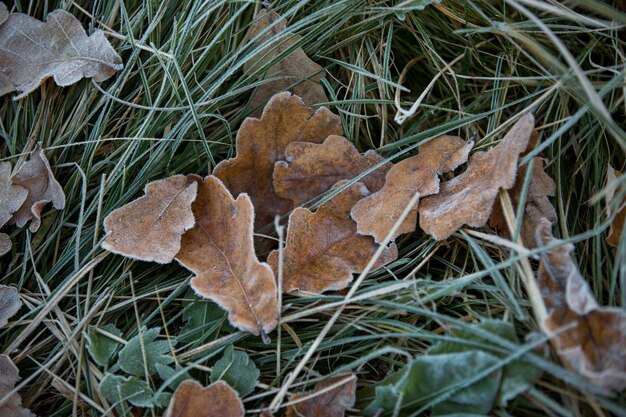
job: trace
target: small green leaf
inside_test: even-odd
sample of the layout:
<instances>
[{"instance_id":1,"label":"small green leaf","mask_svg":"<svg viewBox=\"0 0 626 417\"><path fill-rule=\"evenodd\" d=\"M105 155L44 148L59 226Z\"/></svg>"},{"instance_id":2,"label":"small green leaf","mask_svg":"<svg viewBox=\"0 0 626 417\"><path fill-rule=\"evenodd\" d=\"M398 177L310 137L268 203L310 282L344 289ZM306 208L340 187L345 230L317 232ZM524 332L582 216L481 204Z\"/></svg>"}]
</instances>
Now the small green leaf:
<instances>
[{"instance_id":1,"label":"small green leaf","mask_svg":"<svg viewBox=\"0 0 626 417\"><path fill-rule=\"evenodd\" d=\"M187 371L181 372L183 368L179 365L176 365L176 370L168 366L156 362L155 366L161 380L166 381L173 377L175 378L167 386L171 388L174 392L184 380L192 379Z\"/></svg>"},{"instance_id":2,"label":"small green leaf","mask_svg":"<svg viewBox=\"0 0 626 417\"><path fill-rule=\"evenodd\" d=\"M108 401L115 404L119 404L123 401L127 401L136 407L149 408L154 407L153 392L147 382L132 376L126 378L113 374L107 373L101 382L99 386L100 391Z\"/></svg>"},{"instance_id":3,"label":"small green leaf","mask_svg":"<svg viewBox=\"0 0 626 417\"><path fill-rule=\"evenodd\" d=\"M497 404L505 406L509 401L530 388L541 375L542 370L522 360L517 360L510 363L503 368L502 384L498 396ZM452 328L449 332L449 336L469 342L467 343L448 341L437 344L430 350L429 354L462 352L475 350L486 351L500 357L507 356L494 349L494 343L488 339L477 335L469 330L460 328ZM519 343L512 323L503 321L491 320L486 320L474 326L480 329L517 344Z\"/></svg>"},{"instance_id":4,"label":"small green leaf","mask_svg":"<svg viewBox=\"0 0 626 417\"><path fill-rule=\"evenodd\" d=\"M213 383L219 380L223 380L234 389L243 397L251 393L254 389L258 380L260 373L255 364L244 351L235 351L233 345L229 345L226 349L222 358L214 364L211 374L211 382Z\"/></svg>"},{"instance_id":5,"label":"small green leaf","mask_svg":"<svg viewBox=\"0 0 626 417\"><path fill-rule=\"evenodd\" d=\"M374 416L380 411L391 413L400 401L400 416L410 415L433 400L442 400L431 407L431 416L459 413L487 414L495 401L501 381L501 370L494 371L480 380L468 385L467 381L499 361L496 357L490 354L478 351L421 356L408 363L406 367L390 376L377 387L375 399L363 412L366 416Z\"/></svg>"},{"instance_id":6,"label":"small green leaf","mask_svg":"<svg viewBox=\"0 0 626 417\"><path fill-rule=\"evenodd\" d=\"M147 330L143 327L141 332L130 340L124 348L119 352L118 364L122 370L133 375L139 376L152 375L157 372L156 365L158 363L166 365L174 361L168 354L170 349L170 342L166 340L155 341L160 332L160 328L155 328ZM172 339L171 344L175 346L175 341Z\"/></svg>"},{"instance_id":7,"label":"small green leaf","mask_svg":"<svg viewBox=\"0 0 626 417\"><path fill-rule=\"evenodd\" d=\"M88 331L87 338L87 349L94 362L101 366L106 367L113 356L120 346L119 342L97 331L93 327ZM113 324L106 324L101 329L118 337L122 336L122 332Z\"/></svg>"},{"instance_id":8,"label":"small green leaf","mask_svg":"<svg viewBox=\"0 0 626 417\"><path fill-rule=\"evenodd\" d=\"M220 328L224 326L224 323L227 316L226 312L216 304L205 300L200 300L196 302L191 302L183 309L183 318L186 322L182 328L178 339L186 343L192 343L200 340L204 340L216 336Z\"/></svg>"},{"instance_id":9,"label":"small green leaf","mask_svg":"<svg viewBox=\"0 0 626 417\"><path fill-rule=\"evenodd\" d=\"M173 394L166 392L162 392L154 398L154 405L157 407L162 408L166 408L169 404L173 395Z\"/></svg>"}]
</instances>

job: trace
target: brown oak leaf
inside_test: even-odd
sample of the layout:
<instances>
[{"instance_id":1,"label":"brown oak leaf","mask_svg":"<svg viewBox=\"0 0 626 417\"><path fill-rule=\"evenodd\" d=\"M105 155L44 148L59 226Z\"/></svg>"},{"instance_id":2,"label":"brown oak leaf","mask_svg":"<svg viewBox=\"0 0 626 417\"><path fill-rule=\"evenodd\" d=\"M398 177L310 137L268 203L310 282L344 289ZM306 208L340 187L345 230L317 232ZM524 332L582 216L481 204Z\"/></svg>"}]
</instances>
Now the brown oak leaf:
<instances>
[{"instance_id":1,"label":"brown oak leaf","mask_svg":"<svg viewBox=\"0 0 626 417\"><path fill-rule=\"evenodd\" d=\"M617 206L617 211L610 226L606 240L609 245L614 247L618 247L626 218L626 200L624 200ZM612 217L612 208L615 197L616 189L612 189L606 196L607 215ZM618 177L623 174L610 166L607 167L607 184L617 180Z\"/></svg>"},{"instance_id":2,"label":"brown oak leaf","mask_svg":"<svg viewBox=\"0 0 626 417\"><path fill-rule=\"evenodd\" d=\"M346 409L353 408L355 401L356 377L354 374L343 374L337 376L331 377L315 385L313 392L304 394L295 395L290 398L290 402L296 402L296 404L291 405L287 408L286 417L344 417Z\"/></svg>"},{"instance_id":3,"label":"brown oak leaf","mask_svg":"<svg viewBox=\"0 0 626 417\"><path fill-rule=\"evenodd\" d=\"M19 380L19 373L17 368L13 363L10 357L4 354L0 354L0 398L2 398L14 389L15 385ZM3 405L0 405L0 417L36 417L30 410L23 407L21 401L21 396L17 393L13 393Z\"/></svg>"},{"instance_id":4,"label":"brown oak leaf","mask_svg":"<svg viewBox=\"0 0 626 417\"><path fill-rule=\"evenodd\" d=\"M400 217L409 202L416 193L426 196L439 193L439 175L453 170L467 161L473 142L467 143L459 137L453 136L441 136L430 141L421 146L418 155L404 160L394 165L387 174L383 188L358 202L351 211L352 218L356 221L359 234L372 235L377 243L381 243ZM402 234L413 232L416 228L418 208L417 204L402 223L391 240Z\"/></svg>"},{"instance_id":5,"label":"brown oak leaf","mask_svg":"<svg viewBox=\"0 0 626 417\"><path fill-rule=\"evenodd\" d=\"M192 210L192 203L196 199L197 189L197 183L182 175L176 175L165 179L148 183L145 188L145 195L113 211L105 218L104 223L106 237L102 245L106 250L136 259L161 263L170 263L181 248L181 240L183 233L193 227L195 222Z\"/></svg>"},{"instance_id":6,"label":"brown oak leaf","mask_svg":"<svg viewBox=\"0 0 626 417\"><path fill-rule=\"evenodd\" d=\"M373 150L361 155L353 144L343 137L334 135L329 137L321 144L301 142L290 143L285 149L285 161L276 162L273 175L274 190L279 197L292 200L295 206L300 206L329 190L340 180L351 179L385 160ZM359 180L372 192L379 190L385 182L385 175L392 164L385 164Z\"/></svg>"},{"instance_id":7,"label":"brown oak leaf","mask_svg":"<svg viewBox=\"0 0 626 417\"><path fill-rule=\"evenodd\" d=\"M253 229L254 210L251 200L246 194L242 194L235 200L220 180L212 175L203 180L195 175L189 177L198 182L198 196L193 206L193 211L196 218L196 226L183 235L181 248L175 259L197 275L191 280L191 287L200 295L212 300L228 311L231 324L238 328L263 337L277 326L277 292L273 272L268 264L259 262L254 252Z\"/></svg>"},{"instance_id":8,"label":"brown oak leaf","mask_svg":"<svg viewBox=\"0 0 626 417\"><path fill-rule=\"evenodd\" d=\"M534 127L534 117L529 113L520 118L505 136L499 144L486 152L476 152L471 157L466 171L455 178L441 184L439 193L422 199L419 206L420 226L423 230L437 240L444 240L465 224L474 227L482 227L487 223L500 188L509 189L515 184L519 154L526 149Z\"/></svg>"},{"instance_id":9,"label":"brown oak leaf","mask_svg":"<svg viewBox=\"0 0 626 417\"><path fill-rule=\"evenodd\" d=\"M255 227L257 231L268 224L272 224L276 215L282 215L293 209L293 203L276 195L272 181L274 165L277 161L284 159L284 152L288 144L296 141L320 143L329 136L342 133L340 118L323 107L315 111L304 104L300 98L289 93L279 93L273 97L266 106L260 119L248 118L244 121L237 134L237 154L235 158L220 162L215 168L213 174L222 180L231 193L236 196L242 193L247 193L252 201L256 210Z\"/></svg>"},{"instance_id":10,"label":"brown oak leaf","mask_svg":"<svg viewBox=\"0 0 626 417\"><path fill-rule=\"evenodd\" d=\"M41 214L45 205L51 202L56 209L61 210L65 208L65 196L62 188L55 178L41 145L37 145L37 147L31 152L29 160L22 165L11 179L13 184L20 186L26 189L28 194L22 205L13 215L8 224L15 224L19 227L23 227L28 221L31 221L29 228L31 232L36 232L39 228L41 224Z\"/></svg>"},{"instance_id":11,"label":"brown oak leaf","mask_svg":"<svg viewBox=\"0 0 626 417\"><path fill-rule=\"evenodd\" d=\"M100 82L109 78L122 68L122 61L100 30L95 30L91 37L87 35L80 22L72 15L62 10L56 10L49 14L45 23L21 13L10 13L4 23L0 24L0 96L15 91L19 93L14 99L21 98L33 91L46 79L52 77L58 86L67 86L73 84L86 77Z\"/></svg>"},{"instance_id":12,"label":"brown oak leaf","mask_svg":"<svg viewBox=\"0 0 626 417\"><path fill-rule=\"evenodd\" d=\"M283 290L287 292L300 291L314 293L319 293L329 290L339 290L345 288L352 279L352 274L361 272L379 247L372 237L357 234L356 224L350 217L350 211L356 202L370 193L363 183L356 182L319 207L315 213L305 208L296 208L289 217L286 244L284 251ZM376 267L379 268L397 258L397 248L393 243L379 259ZM278 250L269 254L268 261L274 271L278 271ZM342 181L335 186L341 187L346 181Z\"/></svg>"},{"instance_id":13,"label":"brown oak leaf","mask_svg":"<svg viewBox=\"0 0 626 417\"><path fill-rule=\"evenodd\" d=\"M536 248L536 243L535 232L539 223L542 218L545 218L554 223L557 219L556 211L548 197L554 197L556 193L556 185L554 181L544 170L546 160L536 156L528 187L520 232L520 236L524 245L528 248ZM498 229L506 236L510 236L508 226L500 203L496 200L489 222L490 226ZM520 169L514 186L509 192L514 206L514 210L517 210L523 187L528 165L524 165Z\"/></svg>"},{"instance_id":14,"label":"brown oak leaf","mask_svg":"<svg viewBox=\"0 0 626 417\"><path fill-rule=\"evenodd\" d=\"M21 186L14 184L11 179L11 162L0 162L0 228L4 226L12 217L15 212L22 206L28 194L28 190ZM9 252L12 246L10 238L7 234L0 232L0 256Z\"/></svg>"},{"instance_id":15,"label":"brown oak leaf","mask_svg":"<svg viewBox=\"0 0 626 417\"><path fill-rule=\"evenodd\" d=\"M170 401L168 408L165 412L164 417L244 417L244 406L236 391L223 381L219 381L212 384L205 388L200 384L193 380L186 380L179 385Z\"/></svg>"},{"instance_id":16,"label":"brown oak leaf","mask_svg":"<svg viewBox=\"0 0 626 417\"><path fill-rule=\"evenodd\" d=\"M578 372L597 385L620 391L626 389L626 313L622 308L605 307L599 306L588 285L571 256L573 245L565 244L542 253L538 281L548 315L542 324L546 334L553 337L554 345L562 359ZM560 241L552 236L551 223L543 218L538 225L536 237L538 247L554 244Z\"/></svg>"},{"instance_id":17,"label":"brown oak leaf","mask_svg":"<svg viewBox=\"0 0 626 417\"><path fill-rule=\"evenodd\" d=\"M296 44L302 38L298 35L292 34L286 30L287 25L285 20L275 12L262 9L251 26L246 36L246 40L254 40L258 45L265 46L255 55L244 64L244 73L251 75L258 71L263 69L263 79L274 79L261 85L251 100L251 108L256 109L252 114L258 117L262 112L261 106L269 100L276 93L288 90L301 97L304 102L308 105L329 101L320 82L326 73L323 68L308 58L301 47L294 49L285 56L282 56ZM262 69L276 59L279 60L267 68Z\"/></svg>"}]
</instances>

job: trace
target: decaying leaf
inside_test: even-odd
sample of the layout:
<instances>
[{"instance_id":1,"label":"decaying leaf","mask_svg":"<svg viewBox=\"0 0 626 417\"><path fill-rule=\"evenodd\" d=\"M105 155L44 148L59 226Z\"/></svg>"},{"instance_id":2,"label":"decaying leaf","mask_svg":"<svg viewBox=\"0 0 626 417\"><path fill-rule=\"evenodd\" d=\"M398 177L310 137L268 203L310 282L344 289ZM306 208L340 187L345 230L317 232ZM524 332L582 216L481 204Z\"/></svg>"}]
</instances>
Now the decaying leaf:
<instances>
[{"instance_id":1,"label":"decaying leaf","mask_svg":"<svg viewBox=\"0 0 626 417\"><path fill-rule=\"evenodd\" d=\"M323 107L315 111L305 105L300 98L289 93L279 93L273 97L266 106L260 119L249 118L244 121L237 134L237 154L235 158L221 162L215 168L213 174L222 180L230 192L235 196L246 192L254 205L256 214L255 225L256 230L273 223L275 215L285 214L293 208L292 202L278 197L275 193L272 181L272 176L275 162L284 159L284 152L288 144L295 141L321 143L329 136L342 133L342 126L339 118Z\"/></svg>"},{"instance_id":2,"label":"decaying leaf","mask_svg":"<svg viewBox=\"0 0 626 417\"><path fill-rule=\"evenodd\" d=\"M195 222L192 210L192 204L196 197L198 187L196 182L182 175L176 175L165 179L148 183L145 188L145 195L112 212L105 218L104 223L106 237L102 245L106 250L141 260L162 263L170 263L179 251L182 234L194 226Z\"/></svg>"},{"instance_id":3,"label":"decaying leaf","mask_svg":"<svg viewBox=\"0 0 626 417\"><path fill-rule=\"evenodd\" d=\"M409 202L416 193L425 196L435 194L439 191L439 175L453 170L467 161L468 155L474 142L467 143L459 137L453 136L441 136L430 141L421 146L418 156L406 159L394 165L387 174L384 187L380 190L358 202L351 212L351 216L357 223L359 233L374 236L376 242L381 243L400 217ZM416 205L402 223L392 239L402 234L409 233L416 229L418 206Z\"/></svg>"},{"instance_id":4,"label":"decaying leaf","mask_svg":"<svg viewBox=\"0 0 626 417\"><path fill-rule=\"evenodd\" d=\"M18 311L21 306L20 298L16 288L4 285L0 285L0 328L4 327L7 323L10 318Z\"/></svg>"},{"instance_id":5,"label":"decaying leaf","mask_svg":"<svg viewBox=\"0 0 626 417\"><path fill-rule=\"evenodd\" d=\"M244 64L244 72L251 75L276 59L280 60L264 70L263 79L277 78L260 86L251 101L251 108L256 109L253 115L260 116L262 112L260 106L268 101L274 94L288 90L301 97L305 104L310 105L329 101L320 82L325 74L323 68L308 58L301 47L294 49L285 56L284 54L289 50L302 38L298 35L292 34L286 30L287 25L285 20L275 12L263 9L258 13L245 38L249 40L253 39L260 45L268 45Z\"/></svg>"},{"instance_id":6,"label":"decaying leaf","mask_svg":"<svg viewBox=\"0 0 626 417\"><path fill-rule=\"evenodd\" d=\"M354 406L355 401L356 377L354 374L344 374L329 378L315 385L314 391L310 393L294 395L290 398L290 402L297 402L287 408L286 417L343 417L346 410Z\"/></svg>"},{"instance_id":7,"label":"decaying leaf","mask_svg":"<svg viewBox=\"0 0 626 417\"><path fill-rule=\"evenodd\" d=\"M51 202L56 209L61 210L65 208L65 196L62 188L55 178L47 159L40 144L31 152L31 153L28 161L23 164L12 178L13 184L23 187L27 190L27 196L25 200L18 210L13 215L8 224L15 224L19 227L23 227L30 219L31 222L29 228L31 232L36 232L39 228L41 224L41 214L44 207L47 203Z\"/></svg>"},{"instance_id":8,"label":"decaying leaf","mask_svg":"<svg viewBox=\"0 0 626 417\"><path fill-rule=\"evenodd\" d=\"M273 177L273 181L275 192L280 198L291 199L295 206L300 206L327 191L340 180L351 179L385 160L373 150L361 155L353 144L343 137L334 135L328 137L322 144L299 142L290 143L285 150L285 161L276 161ZM385 182L385 175L392 164L386 164L360 179L372 193L379 190Z\"/></svg>"},{"instance_id":9,"label":"decaying leaf","mask_svg":"<svg viewBox=\"0 0 626 417\"><path fill-rule=\"evenodd\" d=\"M372 237L357 234L356 224L350 217L350 211L356 202L370 193L363 183L356 182L319 207L315 213L303 208L297 208L290 214L284 253L283 290L287 292L300 291L314 293L319 293L329 290L339 290L345 288L352 279L352 274L361 272L379 247ZM376 265L376 269L397 259L397 247L393 244L383 252ZM268 258L268 262L276 272L278 264L278 251L273 251ZM341 187L346 181L341 181L335 187Z\"/></svg>"},{"instance_id":10,"label":"decaying leaf","mask_svg":"<svg viewBox=\"0 0 626 417\"><path fill-rule=\"evenodd\" d=\"M80 22L72 15L62 10L56 10L49 14L45 23L21 13L11 13L0 26L0 96L15 91L20 94L14 99L21 98L33 91L46 79L52 77L59 86L68 86L86 77L100 82L109 78L122 68L122 60L106 39L102 31L96 29L91 36L87 35ZM0 14L6 13L6 6Z\"/></svg>"},{"instance_id":11,"label":"decaying leaf","mask_svg":"<svg viewBox=\"0 0 626 417\"><path fill-rule=\"evenodd\" d=\"M541 219L545 218L554 223L557 219L556 211L548 197L554 197L556 192L556 185L553 179L545 173L544 169L546 160L537 156L534 160L534 164L529 183L520 232L520 236L524 245L528 248L535 248L536 244L535 231ZM489 221L489 225L501 231L505 236L509 236L509 229L500 203L496 201ZM517 210L523 187L528 165L524 165L520 168L514 187L509 191L515 210Z\"/></svg>"},{"instance_id":12,"label":"decaying leaf","mask_svg":"<svg viewBox=\"0 0 626 417\"><path fill-rule=\"evenodd\" d=\"M214 383L205 388L196 381L189 380L183 382L176 390L166 411L163 417L244 417L244 407L236 391L222 381Z\"/></svg>"},{"instance_id":13,"label":"decaying leaf","mask_svg":"<svg viewBox=\"0 0 626 417\"><path fill-rule=\"evenodd\" d=\"M22 205L26 199L28 192L24 187L14 184L11 179L11 162L0 162L0 228L4 226L13 216L13 215ZM10 238L8 235L0 232L0 256L9 252L12 246ZM0 7L0 13L2 11Z\"/></svg>"},{"instance_id":14,"label":"decaying leaf","mask_svg":"<svg viewBox=\"0 0 626 417\"><path fill-rule=\"evenodd\" d=\"M9 16L9 12L6 5L5 4L0 2L0 24L4 23L8 18Z\"/></svg>"},{"instance_id":15,"label":"decaying leaf","mask_svg":"<svg viewBox=\"0 0 626 417\"><path fill-rule=\"evenodd\" d=\"M277 325L277 293L273 272L267 264L259 262L254 252L253 231L254 210L249 197L243 193L235 200L220 180L212 175L203 180L197 176L189 177L198 183L198 196L193 206L193 211L196 218L196 225L183 236L180 252L175 257L181 264L196 274L190 284L197 294L212 300L228 311L230 323L242 330L263 336L272 331Z\"/></svg>"},{"instance_id":16,"label":"decaying leaf","mask_svg":"<svg viewBox=\"0 0 626 417\"><path fill-rule=\"evenodd\" d=\"M20 379L17 367L13 363L10 357L4 354L0 354L0 398L2 398L14 389L15 385ZM20 394L16 393L11 395L5 403L0 406L0 417L35 417L35 415L27 409L22 406Z\"/></svg>"},{"instance_id":17,"label":"decaying leaf","mask_svg":"<svg viewBox=\"0 0 626 417\"><path fill-rule=\"evenodd\" d=\"M609 245L614 247L618 247L626 218L626 201L622 201L618 206L618 210L610 226L606 240ZM607 167L607 184L617 180L617 177L622 176L621 172L614 169L610 166ZM614 189L606 195L607 213L609 217L612 215L612 206L616 190Z\"/></svg>"},{"instance_id":18,"label":"decaying leaf","mask_svg":"<svg viewBox=\"0 0 626 417\"><path fill-rule=\"evenodd\" d=\"M530 114L526 114L515 124L498 145L486 152L476 152L470 159L467 170L463 173L449 181L442 183L438 194L424 198L419 204L420 227L438 241L447 238L465 224L474 227L483 227L487 222L500 188L509 189L515 184L519 154L526 149L534 127L534 117Z\"/></svg>"},{"instance_id":19,"label":"decaying leaf","mask_svg":"<svg viewBox=\"0 0 626 417\"><path fill-rule=\"evenodd\" d=\"M594 383L601 386L619 391L626 389L626 313L622 308L603 307L599 306L588 284L582 276L570 254L573 250L573 244L564 244L556 248L542 253L538 281L547 310L548 315L542 324L544 331L553 338L554 345L562 359L578 372ZM537 246L543 246L553 244L560 241L552 236L550 221L543 219L537 229Z\"/></svg>"}]
</instances>

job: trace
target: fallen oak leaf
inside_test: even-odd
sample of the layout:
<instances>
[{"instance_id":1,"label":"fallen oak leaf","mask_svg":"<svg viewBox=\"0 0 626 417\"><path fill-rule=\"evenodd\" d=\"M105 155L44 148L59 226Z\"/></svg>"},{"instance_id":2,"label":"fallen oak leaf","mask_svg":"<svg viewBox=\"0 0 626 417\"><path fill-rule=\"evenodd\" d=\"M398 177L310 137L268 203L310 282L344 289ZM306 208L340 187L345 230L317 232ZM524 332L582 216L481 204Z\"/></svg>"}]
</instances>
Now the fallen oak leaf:
<instances>
[{"instance_id":1,"label":"fallen oak leaf","mask_svg":"<svg viewBox=\"0 0 626 417\"><path fill-rule=\"evenodd\" d=\"M244 417L244 408L240 398L236 391L223 381L219 381L212 384L205 388L200 384L193 380L188 380L181 383L176 390L163 417Z\"/></svg>"},{"instance_id":2,"label":"fallen oak leaf","mask_svg":"<svg viewBox=\"0 0 626 417\"><path fill-rule=\"evenodd\" d=\"M33 233L37 231L41 224L41 214L45 205L51 202L56 210L62 210L65 206L65 195L61 186L56 180L46 157L40 143L30 154L29 160L22 165L11 179L13 184L24 188L28 191L26 198L20 207L11 217L9 224L15 224L19 227L23 227L28 221L31 221L29 229Z\"/></svg>"},{"instance_id":3,"label":"fallen oak leaf","mask_svg":"<svg viewBox=\"0 0 626 417\"><path fill-rule=\"evenodd\" d=\"M467 161L473 142L466 143L461 137L452 136L441 136L430 141L421 146L417 156L406 159L394 165L387 173L384 186L378 191L358 202L351 211L352 218L356 221L359 234L372 235L377 243L383 242L389 232L401 216L407 205L417 192L421 197L436 194L439 190L439 175L453 170ZM402 234L413 232L416 228L418 207L417 203L392 237L392 240Z\"/></svg>"},{"instance_id":4,"label":"fallen oak leaf","mask_svg":"<svg viewBox=\"0 0 626 417\"><path fill-rule=\"evenodd\" d=\"M52 77L58 86L67 86L77 82L84 77L91 78L98 82L104 81L114 75L116 71L122 69L122 61L100 30L95 30L91 37L87 35L80 22L72 15L62 10L56 10L49 14L45 23L22 13L10 13L5 22L0 25L0 96L15 91L19 93L14 99L20 99L36 89L46 79ZM1 11L0 15L4 15L5 11Z\"/></svg>"},{"instance_id":5,"label":"fallen oak leaf","mask_svg":"<svg viewBox=\"0 0 626 417\"><path fill-rule=\"evenodd\" d=\"M531 114L526 114L519 119L498 145L486 152L477 152L471 156L467 170L455 178L441 184L439 193L422 199L418 209L420 217L420 227L427 233L437 240L444 240L465 224L474 227L483 227L487 222L500 188L509 190L515 183L519 154L525 150L533 132L534 118Z\"/></svg>"},{"instance_id":6,"label":"fallen oak leaf","mask_svg":"<svg viewBox=\"0 0 626 417\"><path fill-rule=\"evenodd\" d=\"M4 327L7 323L10 318L18 311L21 305L21 302L16 288L4 285L0 285L0 328Z\"/></svg>"},{"instance_id":7,"label":"fallen oak leaf","mask_svg":"<svg viewBox=\"0 0 626 417\"><path fill-rule=\"evenodd\" d=\"M342 374L327 379L316 384L313 392L309 393L293 395L290 399L291 405L287 408L286 417L344 417L346 409L353 408L355 403L356 377L354 374Z\"/></svg>"},{"instance_id":8,"label":"fallen oak leaf","mask_svg":"<svg viewBox=\"0 0 626 417\"><path fill-rule=\"evenodd\" d=\"M343 133L340 118L323 107L315 111L304 104L300 98L289 93L279 93L274 96L266 106L260 119L248 118L244 121L237 134L237 153L235 158L220 162L214 169L213 174L220 179L234 196L244 193L248 194L254 206L256 214L255 227L257 231L268 224L273 223L275 216L285 214L293 208L293 203L276 195L272 180L275 162L284 159L284 152L288 144L296 141L320 143L330 135Z\"/></svg>"},{"instance_id":9,"label":"fallen oak leaf","mask_svg":"<svg viewBox=\"0 0 626 417\"><path fill-rule=\"evenodd\" d=\"M102 244L103 248L112 252L140 260L162 263L168 263L172 261L180 249L182 234L194 226L195 222L192 210L192 204L197 194L197 183L182 175L175 175L168 178L148 183L144 188L145 195L111 212L104 220L104 225L106 236Z\"/></svg>"},{"instance_id":10,"label":"fallen oak leaf","mask_svg":"<svg viewBox=\"0 0 626 417\"><path fill-rule=\"evenodd\" d=\"M524 245L531 249L536 247L536 243L535 232L542 218L545 218L554 223L557 219L556 211L548 197L554 197L556 193L556 184L552 178L544 171L546 160L537 156L534 160L534 164L528 187L520 231L520 236ZM503 212L502 206L496 201L489 221L489 225L499 230L507 236L510 236L508 225ZM515 184L509 192L515 209L518 207L520 200L528 167L528 165L524 165L519 170Z\"/></svg>"},{"instance_id":11,"label":"fallen oak leaf","mask_svg":"<svg viewBox=\"0 0 626 417\"><path fill-rule=\"evenodd\" d=\"M626 201L623 200L617 207L617 211L612 221L606 238L607 244L613 247L618 247L626 218ZM613 215L612 211L612 207L615 197L616 189L612 188L606 196L606 200L607 214L609 218ZM609 165L607 168L607 185L616 180L622 173L616 170Z\"/></svg>"},{"instance_id":12,"label":"fallen oak leaf","mask_svg":"<svg viewBox=\"0 0 626 417\"><path fill-rule=\"evenodd\" d=\"M276 93L288 90L301 97L306 105L311 105L329 101L320 82L325 74L324 69L309 58L301 47L293 49L294 45L300 41L301 37L286 31L287 25L285 20L275 12L262 9L257 16L246 35L246 39L250 40L254 39L259 45L266 44L268 45L244 63L244 74L252 75L274 60L280 58L277 62L268 67L263 74L263 79L278 78L261 85L252 98L250 106L254 110L252 114L258 117L262 112L261 105L265 103ZM292 49L288 55L278 58Z\"/></svg>"},{"instance_id":13,"label":"fallen oak leaf","mask_svg":"<svg viewBox=\"0 0 626 417\"><path fill-rule=\"evenodd\" d=\"M297 208L290 214L287 231L287 240L283 255L283 290L290 293L296 291L319 293L330 290L340 290L346 287L352 279L352 273L361 273L379 247L372 237L357 234L356 224L350 217L350 211L356 202L370 193L363 183L356 182L320 206L315 213L305 208ZM375 270L397 259L397 247L393 243L383 253L376 263ZM278 251L274 250L268 257L268 262L274 271L278 271ZM341 181L334 188L341 187L347 181Z\"/></svg>"},{"instance_id":14,"label":"fallen oak leaf","mask_svg":"<svg viewBox=\"0 0 626 417\"><path fill-rule=\"evenodd\" d=\"M198 183L198 196L192 208L196 219L196 226L183 235L180 250L176 257L177 261L197 275L191 280L191 286L198 295L211 299L227 311L230 323L236 327L267 339L266 335L276 327L278 314L276 285L273 272L267 264L259 262L254 251L253 231L254 211L251 200L246 194L242 194L235 200L220 180L214 176L208 176L203 180L193 174L190 179Z\"/></svg>"},{"instance_id":15,"label":"fallen oak leaf","mask_svg":"<svg viewBox=\"0 0 626 417\"><path fill-rule=\"evenodd\" d=\"M553 337L553 343L560 357L575 370L595 384L619 391L626 389L626 312L620 308L599 306L590 289L570 254L574 247L570 244L564 244L553 249L541 253L538 281L547 310L547 316L541 325L546 334ZM560 241L552 236L550 221L543 219L536 230L537 246L552 245Z\"/></svg>"},{"instance_id":16,"label":"fallen oak leaf","mask_svg":"<svg viewBox=\"0 0 626 417\"><path fill-rule=\"evenodd\" d=\"M341 136L331 135L322 143L292 142L285 148L285 161L276 162L273 174L273 183L276 194L281 198L291 199L295 206L300 206L318 196L331 189L334 184L341 180L351 179L385 160L374 151L369 151L362 155L351 142ZM372 192L379 190L385 182L385 175L392 164L385 164L359 180Z\"/></svg>"},{"instance_id":17,"label":"fallen oak leaf","mask_svg":"<svg viewBox=\"0 0 626 417\"><path fill-rule=\"evenodd\" d=\"M0 354L0 398L3 398L14 389L15 385L19 380L19 373L18 369L14 364L9 356L4 354ZM11 394L4 404L0 405L0 417L36 417L30 410L23 407L21 397L18 393Z\"/></svg>"},{"instance_id":18,"label":"fallen oak leaf","mask_svg":"<svg viewBox=\"0 0 626 417\"><path fill-rule=\"evenodd\" d=\"M11 177L11 162L0 162L0 228L4 226L12 217L15 212L22 206L28 194L28 190L20 185L13 184ZM0 256L9 252L12 246L10 238L7 234L0 232Z\"/></svg>"}]
</instances>

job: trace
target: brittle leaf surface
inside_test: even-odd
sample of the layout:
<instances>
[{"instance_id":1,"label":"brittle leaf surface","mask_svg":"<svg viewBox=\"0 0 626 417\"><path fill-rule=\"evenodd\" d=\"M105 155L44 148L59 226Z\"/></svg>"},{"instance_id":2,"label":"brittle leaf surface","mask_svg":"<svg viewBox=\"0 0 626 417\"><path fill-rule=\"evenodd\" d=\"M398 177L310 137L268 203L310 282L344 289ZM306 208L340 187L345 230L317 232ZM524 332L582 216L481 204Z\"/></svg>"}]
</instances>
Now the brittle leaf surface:
<instances>
[{"instance_id":1,"label":"brittle leaf surface","mask_svg":"<svg viewBox=\"0 0 626 417\"><path fill-rule=\"evenodd\" d=\"M382 189L359 201L351 211L351 216L357 222L359 234L372 235L378 243L382 242L401 216L407 205L416 193L425 196L436 194L439 190L439 175L452 170L466 162L469 152L473 146L473 142L467 143L457 136L441 136L430 141L421 146L418 155L404 160L394 165L388 172ZM418 202L402 223L392 238L415 230L417 222Z\"/></svg>"},{"instance_id":2,"label":"brittle leaf surface","mask_svg":"<svg viewBox=\"0 0 626 417\"><path fill-rule=\"evenodd\" d=\"M165 179L148 183L145 188L145 195L110 213L104 220L104 225L106 236L102 246L109 251L140 260L162 263L170 263L179 251L182 234L194 226L195 222L192 210L192 203L196 199L197 189L197 183L182 175L176 175Z\"/></svg>"},{"instance_id":3,"label":"brittle leaf surface","mask_svg":"<svg viewBox=\"0 0 626 417\"><path fill-rule=\"evenodd\" d=\"M379 247L372 237L357 234L356 223L350 218L350 211L356 202L370 193L363 183L356 182L319 207L315 213L305 208L296 208L289 217L286 246L284 252L283 290L287 292L303 291L313 293L319 293L330 290L339 290L345 288L352 279L352 274L361 272ZM397 258L397 247L393 244L383 252L374 268L379 268ZM278 253L275 249L268 258L268 262L276 272L278 264ZM335 187L341 187L346 181L341 181Z\"/></svg>"},{"instance_id":4,"label":"brittle leaf surface","mask_svg":"<svg viewBox=\"0 0 626 417\"><path fill-rule=\"evenodd\" d=\"M175 392L163 417L244 417L244 409L243 404L236 391L223 381L219 381L212 384L205 388L197 382L192 380L187 380L180 384Z\"/></svg>"},{"instance_id":5,"label":"brittle leaf surface","mask_svg":"<svg viewBox=\"0 0 626 417\"><path fill-rule=\"evenodd\" d=\"M229 313L229 319L233 326L257 335L265 335L277 326L277 299L276 286L273 272L267 264L259 262L254 251L253 233L254 209L248 195L242 194L235 200L218 177L208 176L204 180L196 176L189 176L198 183L198 196L193 206L193 211L196 218L196 226L185 234L182 239L181 249L176 258L181 264L196 274L190 283L196 293L217 303Z\"/></svg>"}]
</instances>

